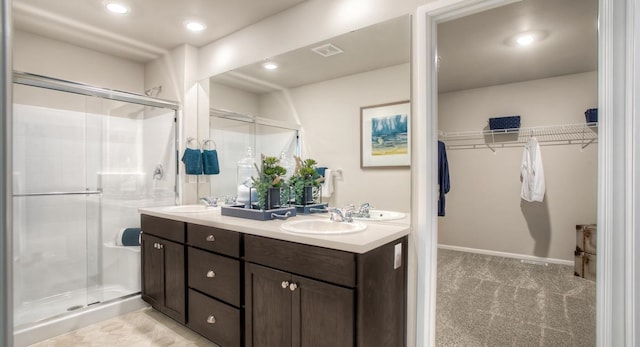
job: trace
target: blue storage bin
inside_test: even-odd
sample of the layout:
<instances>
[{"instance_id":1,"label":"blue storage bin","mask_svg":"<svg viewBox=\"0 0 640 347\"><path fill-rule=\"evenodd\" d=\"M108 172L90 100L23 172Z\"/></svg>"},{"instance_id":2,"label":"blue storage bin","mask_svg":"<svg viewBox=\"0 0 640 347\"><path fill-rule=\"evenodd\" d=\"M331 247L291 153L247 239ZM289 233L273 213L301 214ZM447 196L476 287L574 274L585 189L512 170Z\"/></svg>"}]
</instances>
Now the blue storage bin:
<instances>
[{"instance_id":1,"label":"blue storage bin","mask_svg":"<svg viewBox=\"0 0 640 347\"><path fill-rule=\"evenodd\" d=\"M586 123L597 123L598 121L598 109L596 108L590 108L592 109L587 109L585 112Z\"/></svg>"},{"instance_id":2,"label":"blue storage bin","mask_svg":"<svg viewBox=\"0 0 640 347\"><path fill-rule=\"evenodd\" d=\"M509 116L505 117L499 117L489 118L489 126L490 130L497 130L514 129L518 129L520 126L520 116Z\"/></svg>"}]
</instances>

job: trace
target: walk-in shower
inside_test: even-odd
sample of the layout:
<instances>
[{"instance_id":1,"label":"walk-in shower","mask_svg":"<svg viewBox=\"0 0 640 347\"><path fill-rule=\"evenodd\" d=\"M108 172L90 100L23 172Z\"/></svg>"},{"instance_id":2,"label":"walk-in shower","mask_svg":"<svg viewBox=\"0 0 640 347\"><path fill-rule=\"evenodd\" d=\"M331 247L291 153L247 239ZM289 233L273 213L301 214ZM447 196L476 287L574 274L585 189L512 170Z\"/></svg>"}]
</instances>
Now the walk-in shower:
<instances>
[{"instance_id":1,"label":"walk-in shower","mask_svg":"<svg viewBox=\"0 0 640 347\"><path fill-rule=\"evenodd\" d=\"M177 105L148 97L118 92L16 72L14 76L13 143L14 322L17 344L21 344L20 334L44 323L77 313L140 294L140 247L135 245L124 246L118 239L123 229L140 227L138 208L174 204L176 200L176 129Z\"/></svg>"}]
</instances>

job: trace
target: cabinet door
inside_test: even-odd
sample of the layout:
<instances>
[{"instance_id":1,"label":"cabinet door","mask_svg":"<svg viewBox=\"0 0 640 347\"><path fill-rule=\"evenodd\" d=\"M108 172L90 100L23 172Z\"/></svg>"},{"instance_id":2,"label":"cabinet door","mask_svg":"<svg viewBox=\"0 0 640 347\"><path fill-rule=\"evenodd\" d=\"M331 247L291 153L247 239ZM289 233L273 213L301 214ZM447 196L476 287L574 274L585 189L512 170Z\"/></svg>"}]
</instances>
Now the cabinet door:
<instances>
[{"instance_id":1,"label":"cabinet door","mask_svg":"<svg viewBox=\"0 0 640 347\"><path fill-rule=\"evenodd\" d=\"M247 347L292 347L291 340L292 309L291 292L288 286L291 282L291 275L285 272L278 271L246 262L245 273L245 334Z\"/></svg>"},{"instance_id":2,"label":"cabinet door","mask_svg":"<svg viewBox=\"0 0 640 347\"><path fill-rule=\"evenodd\" d=\"M165 313L178 321L182 323L186 322L185 308L186 304L185 259L185 246L174 242L163 240L161 243L161 249L164 259L164 301Z\"/></svg>"},{"instance_id":3,"label":"cabinet door","mask_svg":"<svg viewBox=\"0 0 640 347\"><path fill-rule=\"evenodd\" d=\"M185 309L186 302L185 297L186 286L185 281L185 256L184 245L162 239L146 234L142 234L141 254L142 270L142 298L149 303L155 308L182 323L186 322Z\"/></svg>"},{"instance_id":4,"label":"cabinet door","mask_svg":"<svg viewBox=\"0 0 640 347\"><path fill-rule=\"evenodd\" d=\"M146 234L142 234L141 238L142 288L142 298L154 307L159 309L164 306L164 264L162 251L158 246L162 240L153 236Z\"/></svg>"},{"instance_id":5,"label":"cabinet door","mask_svg":"<svg viewBox=\"0 0 640 347\"><path fill-rule=\"evenodd\" d=\"M354 311L354 290L309 279L303 277L293 276L292 307L293 316L292 321L292 346L317 347L323 346L330 347L353 347L355 342L354 337L355 328Z\"/></svg>"}]
</instances>

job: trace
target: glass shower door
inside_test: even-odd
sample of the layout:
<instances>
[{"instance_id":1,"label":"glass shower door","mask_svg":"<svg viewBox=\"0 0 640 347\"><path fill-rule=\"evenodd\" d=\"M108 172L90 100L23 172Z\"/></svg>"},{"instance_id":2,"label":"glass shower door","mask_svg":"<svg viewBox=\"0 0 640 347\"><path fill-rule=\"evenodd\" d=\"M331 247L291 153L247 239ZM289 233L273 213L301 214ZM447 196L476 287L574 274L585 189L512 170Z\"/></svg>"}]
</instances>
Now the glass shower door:
<instances>
[{"instance_id":1,"label":"glass shower door","mask_svg":"<svg viewBox=\"0 0 640 347\"><path fill-rule=\"evenodd\" d=\"M14 174L14 320L15 326L32 323L90 305L94 301L89 296L89 282L94 279L93 269L97 268L91 249L94 235L99 229L101 192L88 183L87 159L96 155L89 152L88 140L90 136L87 125L87 97L27 86L14 86Z\"/></svg>"}]
</instances>

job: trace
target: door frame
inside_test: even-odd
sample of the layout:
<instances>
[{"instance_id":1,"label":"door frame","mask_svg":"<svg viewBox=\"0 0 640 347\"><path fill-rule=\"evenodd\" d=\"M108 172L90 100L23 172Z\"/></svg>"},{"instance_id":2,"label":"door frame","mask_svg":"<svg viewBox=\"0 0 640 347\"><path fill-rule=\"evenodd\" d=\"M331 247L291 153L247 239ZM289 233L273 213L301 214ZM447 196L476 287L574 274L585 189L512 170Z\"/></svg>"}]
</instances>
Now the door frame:
<instances>
[{"instance_id":1,"label":"door frame","mask_svg":"<svg viewBox=\"0 0 640 347\"><path fill-rule=\"evenodd\" d=\"M633 25L640 17L640 0L599 0L598 33L598 106L600 115L598 150L598 186L597 191L598 249L596 309L596 340L598 346L640 345L640 337L636 336L635 329L640 319L638 312L640 305L640 266L636 265L640 248L640 238L634 236L640 225L635 216L636 206L640 206L640 136L634 136L640 132L640 122L634 122L634 114L640 98L634 91L640 89L640 73L634 69L640 55L640 30ZM413 86L413 100L414 148L412 160L412 204L412 249L417 275L415 288L416 292L415 324L408 327L410 336L416 336L415 346L435 346L436 294L438 229L436 212L437 196L437 87L437 73L436 60L437 46L436 27L438 23L515 2L514 0L438 0L418 8L414 19Z\"/></svg>"}]
</instances>

